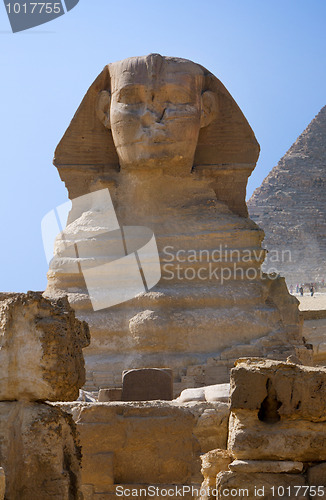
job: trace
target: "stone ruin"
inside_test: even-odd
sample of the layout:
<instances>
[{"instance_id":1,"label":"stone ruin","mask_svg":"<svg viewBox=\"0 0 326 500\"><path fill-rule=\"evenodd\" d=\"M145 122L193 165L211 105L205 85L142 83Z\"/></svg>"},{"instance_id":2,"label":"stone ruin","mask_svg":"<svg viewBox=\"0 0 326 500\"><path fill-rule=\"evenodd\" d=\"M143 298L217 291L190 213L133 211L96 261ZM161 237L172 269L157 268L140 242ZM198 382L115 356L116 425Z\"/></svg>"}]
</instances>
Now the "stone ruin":
<instances>
[{"instance_id":1,"label":"stone ruin","mask_svg":"<svg viewBox=\"0 0 326 500\"><path fill-rule=\"evenodd\" d=\"M89 332L87 324L77 320L66 298L62 299L47 299L37 292L0 294L0 370L1 376L0 399L0 467L0 494L6 482L6 492L5 499L12 500L80 500L80 467L81 453L75 425L70 415L50 403L57 401L70 401L76 399L85 380L85 372L82 348L89 344Z\"/></svg>"},{"instance_id":2,"label":"stone ruin","mask_svg":"<svg viewBox=\"0 0 326 500\"><path fill-rule=\"evenodd\" d=\"M244 195L247 178L257 161L258 145L247 122L222 84L204 68L189 61L152 55L144 58L134 58L107 66L89 90L57 150L55 163L74 201L67 225L57 239L48 277L48 287L44 295L36 292L0 294L0 396L0 500L114 500L120 497L149 497L149 486L155 489L155 498L166 498L166 491L183 491L183 498L221 499L232 489L232 498L312 498L318 487L326 487L326 369L300 365L300 360L311 364L311 351L301 337L301 321L296 300L288 294L283 279L259 275L254 279L234 277L223 283L197 280L166 279L167 272L162 265L162 277L154 288L114 307L93 310L82 271L85 260L100 265L111 240L106 219L108 209L91 196L85 206L83 196L109 188L121 227L144 225L155 234L161 261L167 244L174 257L171 269L176 270L178 251L213 251L221 241L251 258L239 261L240 269L259 269L265 253L261 247L263 233L247 216ZM81 387L95 389L107 387L102 399L118 397L123 401L99 402L76 401ZM240 359L232 370L229 395L229 369L237 357L251 355L264 357ZM86 381L82 348L85 352L89 375ZM223 260L224 269L232 269L232 260ZM172 400L172 372L175 390L179 397ZM166 400L146 401L157 396Z\"/></svg>"},{"instance_id":3,"label":"stone ruin","mask_svg":"<svg viewBox=\"0 0 326 500\"><path fill-rule=\"evenodd\" d=\"M84 352L87 371L86 390L121 387L121 373L127 369L168 367L173 370L175 395L188 388L228 382L230 369L239 356L266 356L284 360L291 354L309 364L312 355L303 342L297 300L289 295L283 279L261 274L260 268L265 256L261 244L265 233L249 219L245 200L246 184L258 158L259 146L249 125L234 100L219 80L202 66L187 60L152 54L146 57L136 57L107 65L89 89L55 152L54 163L67 187L72 206L67 225L58 237L48 275L47 297L67 296L79 319L87 321L91 332L91 344ZM102 270L106 264L109 245L113 246L111 207L96 194L109 189L117 218L115 228L146 227L155 235L161 266L161 278L155 286L123 303L105 307L106 297L119 281L103 279ZM103 305L98 309L93 309L85 279L90 267L95 274L97 298Z\"/></svg>"},{"instance_id":4,"label":"stone ruin","mask_svg":"<svg viewBox=\"0 0 326 500\"><path fill-rule=\"evenodd\" d=\"M205 498L224 498L227 490L236 492L232 497L253 499L259 497L265 499L285 497L307 499L317 496L325 498L326 494L326 369L302 366L290 363L250 358L239 360L231 371L230 412L227 450L214 450L202 456L204 481L201 488L207 492Z\"/></svg>"}]
</instances>

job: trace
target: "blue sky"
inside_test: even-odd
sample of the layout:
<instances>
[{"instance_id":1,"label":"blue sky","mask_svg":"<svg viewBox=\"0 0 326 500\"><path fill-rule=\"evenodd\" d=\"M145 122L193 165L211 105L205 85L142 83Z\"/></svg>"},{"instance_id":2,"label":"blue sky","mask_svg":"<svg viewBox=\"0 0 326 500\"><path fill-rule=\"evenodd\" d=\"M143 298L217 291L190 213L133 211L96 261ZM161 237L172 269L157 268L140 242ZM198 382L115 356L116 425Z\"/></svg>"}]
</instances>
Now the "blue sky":
<instances>
[{"instance_id":1,"label":"blue sky","mask_svg":"<svg viewBox=\"0 0 326 500\"><path fill-rule=\"evenodd\" d=\"M11 33L4 5L0 4L0 58L1 146L0 150L1 182L0 206L2 227L0 253L0 291L44 290L46 283L47 265L43 250L40 228L42 215L67 200L67 193L52 162L53 152L87 89L105 64L127 57L157 52L166 55L188 58L203 65L221 80L236 100L252 127L261 146L261 156L248 185L248 196L256 188L326 102L326 29L326 2L322 0L184 0L125 0L120 2L108 0L80 0L79 4L67 14L38 28L15 34Z\"/></svg>"}]
</instances>

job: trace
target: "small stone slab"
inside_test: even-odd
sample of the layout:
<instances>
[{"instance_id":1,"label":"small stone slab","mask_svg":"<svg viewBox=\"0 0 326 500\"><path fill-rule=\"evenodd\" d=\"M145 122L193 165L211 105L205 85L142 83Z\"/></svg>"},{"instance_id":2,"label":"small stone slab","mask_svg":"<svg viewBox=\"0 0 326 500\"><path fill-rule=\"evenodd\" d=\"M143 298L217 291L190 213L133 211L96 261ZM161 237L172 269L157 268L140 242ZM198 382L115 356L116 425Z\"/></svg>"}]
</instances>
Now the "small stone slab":
<instances>
[{"instance_id":1,"label":"small stone slab","mask_svg":"<svg viewBox=\"0 0 326 500\"><path fill-rule=\"evenodd\" d=\"M173 378L171 369L161 368L142 368L140 369L135 369L124 372L122 381L123 385L121 401L139 401L162 400L173 400Z\"/></svg>"},{"instance_id":2,"label":"small stone slab","mask_svg":"<svg viewBox=\"0 0 326 500\"><path fill-rule=\"evenodd\" d=\"M105 389L100 389L99 391L98 398L98 402L100 402L121 401L122 393L122 389L120 388L109 388Z\"/></svg>"}]
</instances>

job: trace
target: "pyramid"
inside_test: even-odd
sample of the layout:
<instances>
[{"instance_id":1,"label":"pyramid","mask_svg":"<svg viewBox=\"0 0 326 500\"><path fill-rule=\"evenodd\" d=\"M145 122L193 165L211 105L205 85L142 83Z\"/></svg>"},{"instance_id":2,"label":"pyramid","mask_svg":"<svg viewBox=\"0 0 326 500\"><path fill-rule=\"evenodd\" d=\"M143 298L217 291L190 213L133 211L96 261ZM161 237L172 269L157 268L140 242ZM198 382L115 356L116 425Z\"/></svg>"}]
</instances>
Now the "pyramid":
<instances>
[{"instance_id":1,"label":"pyramid","mask_svg":"<svg viewBox=\"0 0 326 500\"><path fill-rule=\"evenodd\" d=\"M271 171L260 186L254 192L248 203L250 217L265 231L264 247L269 251L264 267L267 272L278 272L286 278L288 286L307 283L323 283L326 279L326 106L324 106L275 167Z\"/></svg>"}]
</instances>

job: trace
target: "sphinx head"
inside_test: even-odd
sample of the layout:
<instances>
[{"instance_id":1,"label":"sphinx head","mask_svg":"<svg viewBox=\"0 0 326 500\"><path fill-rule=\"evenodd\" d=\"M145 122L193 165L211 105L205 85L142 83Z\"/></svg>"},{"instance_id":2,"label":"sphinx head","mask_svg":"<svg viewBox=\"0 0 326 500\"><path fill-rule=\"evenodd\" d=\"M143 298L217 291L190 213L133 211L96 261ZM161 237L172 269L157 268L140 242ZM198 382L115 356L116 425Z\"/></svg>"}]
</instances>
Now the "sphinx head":
<instances>
[{"instance_id":1,"label":"sphinx head","mask_svg":"<svg viewBox=\"0 0 326 500\"><path fill-rule=\"evenodd\" d=\"M145 57L134 57L109 65L110 89L102 90L98 95L96 106L98 116L105 127L111 131L113 140L119 159L120 167L124 169L133 168L153 168L158 167L168 170L190 172L193 165L200 129L209 125L217 113L217 96L212 92L205 89L205 75L202 67L188 60L164 57L157 54L152 54Z\"/></svg>"},{"instance_id":2,"label":"sphinx head","mask_svg":"<svg viewBox=\"0 0 326 500\"><path fill-rule=\"evenodd\" d=\"M69 191L69 197L72 199L103 187L116 186L125 178L122 173L133 168L136 176L142 168L152 172L155 176L166 175L176 177L192 176L192 179L205 179L214 190L218 199L225 202L232 210L240 215L248 215L245 200L247 180L255 166L259 153L259 146L251 128L235 101L221 82L209 71L200 65L184 59L168 57L153 54L148 56L135 57L106 65L88 90L68 128L56 149L54 162Z\"/></svg>"}]
</instances>

